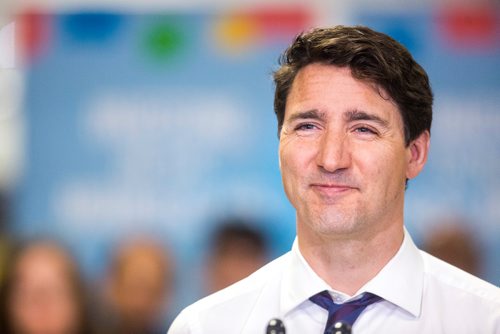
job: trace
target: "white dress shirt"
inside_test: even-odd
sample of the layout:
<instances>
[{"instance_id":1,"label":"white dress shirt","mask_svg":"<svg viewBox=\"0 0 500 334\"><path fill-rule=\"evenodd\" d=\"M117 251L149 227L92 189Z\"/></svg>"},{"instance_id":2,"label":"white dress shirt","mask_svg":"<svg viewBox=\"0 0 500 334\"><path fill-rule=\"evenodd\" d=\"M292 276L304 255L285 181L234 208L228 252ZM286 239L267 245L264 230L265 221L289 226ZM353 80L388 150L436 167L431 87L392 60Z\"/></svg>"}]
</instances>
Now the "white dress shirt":
<instances>
[{"instance_id":1,"label":"white dress shirt","mask_svg":"<svg viewBox=\"0 0 500 334\"><path fill-rule=\"evenodd\" d=\"M383 301L368 306L354 323L352 330L353 334L370 333L416 333L438 333L455 334L459 333L500 334L500 289L430 255L417 249L406 230L403 242L397 253L377 275L360 289L353 297L334 290L313 271L301 254L296 240L291 251L271 262L245 279L227 288L198 301L182 311L169 329L168 334L226 334L238 333L253 334L265 333L270 318L278 318L283 321L287 334L323 334L328 314L326 310L309 301L309 297L327 289L337 304L357 298L364 292L370 292L382 297Z\"/></svg>"}]
</instances>

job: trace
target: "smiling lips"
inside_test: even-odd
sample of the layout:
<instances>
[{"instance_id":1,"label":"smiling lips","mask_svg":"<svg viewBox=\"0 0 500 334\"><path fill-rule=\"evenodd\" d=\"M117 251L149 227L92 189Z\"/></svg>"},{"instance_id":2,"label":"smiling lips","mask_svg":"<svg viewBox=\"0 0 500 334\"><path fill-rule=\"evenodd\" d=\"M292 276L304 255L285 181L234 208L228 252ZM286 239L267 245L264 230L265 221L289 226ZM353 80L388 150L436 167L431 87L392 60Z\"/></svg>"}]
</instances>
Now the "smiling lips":
<instances>
[{"instance_id":1,"label":"smiling lips","mask_svg":"<svg viewBox=\"0 0 500 334\"><path fill-rule=\"evenodd\" d=\"M313 183L309 185L312 189L324 195L332 196L344 194L350 190L353 190L357 188L347 185L340 184L318 183Z\"/></svg>"}]
</instances>

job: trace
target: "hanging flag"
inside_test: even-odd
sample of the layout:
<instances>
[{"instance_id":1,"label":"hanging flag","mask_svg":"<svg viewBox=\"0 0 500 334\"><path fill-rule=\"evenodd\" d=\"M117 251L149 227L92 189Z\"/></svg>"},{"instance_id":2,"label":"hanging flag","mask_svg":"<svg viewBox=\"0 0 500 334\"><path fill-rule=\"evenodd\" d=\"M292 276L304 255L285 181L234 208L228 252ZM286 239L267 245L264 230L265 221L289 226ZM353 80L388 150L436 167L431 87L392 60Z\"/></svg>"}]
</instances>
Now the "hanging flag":
<instances>
[{"instance_id":1,"label":"hanging flag","mask_svg":"<svg viewBox=\"0 0 500 334\"><path fill-rule=\"evenodd\" d=\"M482 50L494 49L500 47L500 26L499 13L493 5L476 5L478 6L458 7L447 7L442 9L437 16L437 23L440 34L448 46L459 49Z\"/></svg>"},{"instance_id":2,"label":"hanging flag","mask_svg":"<svg viewBox=\"0 0 500 334\"><path fill-rule=\"evenodd\" d=\"M218 45L224 50L234 53L240 53L249 49L263 46L282 41L289 42L292 37L306 29L312 25L313 17L312 12L304 7L300 6L288 6L286 7L259 7L244 11L239 11L230 13L217 17L214 27L214 35Z\"/></svg>"},{"instance_id":3,"label":"hanging flag","mask_svg":"<svg viewBox=\"0 0 500 334\"><path fill-rule=\"evenodd\" d=\"M52 16L33 10L31 11L27 11L17 16L15 25L17 46L20 64L29 65L39 57L43 52L47 51L51 34L51 24Z\"/></svg>"},{"instance_id":4,"label":"hanging flag","mask_svg":"<svg viewBox=\"0 0 500 334\"><path fill-rule=\"evenodd\" d=\"M88 45L89 43L93 44L104 43L108 42L115 37L119 29L122 25L124 21L122 15L112 13L98 12L79 12L81 13L67 14L62 16L61 20L63 33L70 41Z\"/></svg>"}]
</instances>

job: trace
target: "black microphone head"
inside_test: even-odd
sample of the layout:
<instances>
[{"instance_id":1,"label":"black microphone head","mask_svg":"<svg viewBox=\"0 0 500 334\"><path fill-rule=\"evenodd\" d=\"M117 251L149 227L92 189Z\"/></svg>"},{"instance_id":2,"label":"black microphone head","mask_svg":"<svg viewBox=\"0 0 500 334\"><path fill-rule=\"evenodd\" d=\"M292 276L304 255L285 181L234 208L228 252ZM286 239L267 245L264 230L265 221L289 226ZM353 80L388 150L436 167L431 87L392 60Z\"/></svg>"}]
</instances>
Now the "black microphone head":
<instances>
[{"instance_id":1,"label":"black microphone head","mask_svg":"<svg viewBox=\"0 0 500 334\"><path fill-rule=\"evenodd\" d=\"M280 319L274 318L275 319L271 319L268 324L266 330L266 334L286 334L286 332L285 327L283 323Z\"/></svg>"},{"instance_id":2,"label":"black microphone head","mask_svg":"<svg viewBox=\"0 0 500 334\"><path fill-rule=\"evenodd\" d=\"M347 323L342 321L338 321L331 326L327 332L329 334L351 334L352 329L350 325Z\"/></svg>"}]
</instances>

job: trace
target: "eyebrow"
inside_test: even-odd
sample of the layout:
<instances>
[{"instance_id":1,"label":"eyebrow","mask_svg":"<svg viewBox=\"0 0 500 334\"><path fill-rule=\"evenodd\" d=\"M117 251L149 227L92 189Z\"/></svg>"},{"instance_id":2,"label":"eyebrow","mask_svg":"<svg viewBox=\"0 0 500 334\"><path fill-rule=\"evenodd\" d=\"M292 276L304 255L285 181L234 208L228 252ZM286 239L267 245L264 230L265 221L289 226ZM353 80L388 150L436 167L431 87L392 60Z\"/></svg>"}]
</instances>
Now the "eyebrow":
<instances>
[{"instance_id":1,"label":"eyebrow","mask_svg":"<svg viewBox=\"0 0 500 334\"><path fill-rule=\"evenodd\" d=\"M387 127L389 123L388 121L378 116L364 111L358 110L354 110L345 113L344 118L349 122L361 120L370 121L376 122L382 126Z\"/></svg>"},{"instance_id":2,"label":"eyebrow","mask_svg":"<svg viewBox=\"0 0 500 334\"><path fill-rule=\"evenodd\" d=\"M287 121L290 122L301 119L308 119L323 120L326 118L325 113L321 112L316 109L312 109L307 111L299 112L295 113L290 116Z\"/></svg>"}]
</instances>

